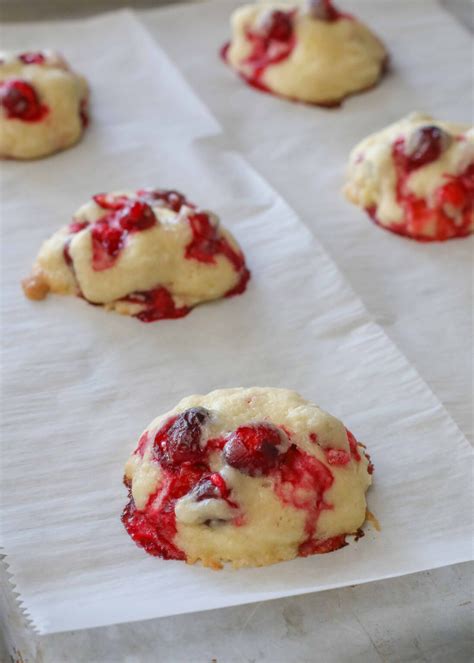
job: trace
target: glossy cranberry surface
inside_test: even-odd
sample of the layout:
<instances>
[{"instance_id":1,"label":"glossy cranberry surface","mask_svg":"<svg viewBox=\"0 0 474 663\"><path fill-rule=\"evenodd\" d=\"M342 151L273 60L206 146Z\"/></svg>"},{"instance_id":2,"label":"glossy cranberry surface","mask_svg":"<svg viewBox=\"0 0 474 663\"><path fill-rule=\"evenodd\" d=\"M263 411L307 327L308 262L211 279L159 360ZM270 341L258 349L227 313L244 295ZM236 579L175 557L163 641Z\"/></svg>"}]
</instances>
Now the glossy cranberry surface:
<instances>
[{"instance_id":1,"label":"glossy cranberry surface","mask_svg":"<svg viewBox=\"0 0 474 663\"><path fill-rule=\"evenodd\" d=\"M48 111L47 107L41 103L38 95L34 87L26 81L19 79L11 79L0 83L0 102L6 112L7 118L20 120L26 122L35 122L39 121L45 116Z\"/></svg>"},{"instance_id":2,"label":"glossy cranberry surface","mask_svg":"<svg viewBox=\"0 0 474 663\"><path fill-rule=\"evenodd\" d=\"M208 410L196 407L187 410L177 415L170 420L156 433L154 443L154 454L161 465L167 468L174 468L184 463L199 463L203 458L203 452L200 445L202 426L209 416Z\"/></svg>"},{"instance_id":3,"label":"glossy cranberry surface","mask_svg":"<svg viewBox=\"0 0 474 663\"><path fill-rule=\"evenodd\" d=\"M281 453L281 448L284 441L284 434L276 427L269 424L263 423L240 427L230 435L223 449L223 457L227 464L245 474L252 476L259 476L268 474L278 464Z\"/></svg>"},{"instance_id":4,"label":"glossy cranberry surface","mask_svg":"<svg viewBox=\"0 0 474 663\"><path fill-rule=\"evenodd\" d=\"M228 497L229 491L223 478L219 473L214 473L210 475L203 477L190 493L193 498L198 502L207 499L224 499Z\"/></svg>"},{"instance_id":5,"label":"glossy cranberry surface","mask_svg":"<svg viewBox=\"0 0 474 663\"><path fill-rule=\"evenodd\" d=\"M445 139L445 134L441 129L435 126L427 126L417 129L413 137L413 143L408 155L405 148L406 160L406 166L410 171L427 165L438 159L442 152Z\"/></svg>"}]
</instances>

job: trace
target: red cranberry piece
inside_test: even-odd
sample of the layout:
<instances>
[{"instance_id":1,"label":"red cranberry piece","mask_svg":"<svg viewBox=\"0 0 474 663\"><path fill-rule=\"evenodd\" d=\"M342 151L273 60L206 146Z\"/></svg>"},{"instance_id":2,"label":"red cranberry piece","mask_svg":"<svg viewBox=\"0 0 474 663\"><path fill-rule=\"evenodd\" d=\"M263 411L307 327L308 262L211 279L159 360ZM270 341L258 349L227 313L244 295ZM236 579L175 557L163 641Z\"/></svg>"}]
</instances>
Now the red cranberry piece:
<instances>
[{"instance_id":1,"label":"red cranberry piece","mask_svg":"<svg viewBox=\"0 0 474 663\"><path fill-rule=\"evenodd\" d=\"M190 245L186 249L186 257L195 259L202 262L210 263L215 262L215 255L220 252L221 246L218 236L216 226L212 223L208 214L204 212L200 212L189 216L189 220L193 235L193 239Z\"/></svg>"},{"instance_id":2,"label":"red cranberry piece","mask_svg":"<svg viewBox=\"0 0 474 663\"><path fill-rule=\"evenodd\" d=\"M203 408L197 407L186 410L170 420L158 431L155 437L154 446L156 455L162 465L169 469L177 468L183 463L198 463L202 460L203 454L200 444L202 425L209 416L209 412Z\"/></svg>"},{"instance_id":3,"label":"red cranberry piece","mask_svg":"<svg viewBox=\"0 0 474 663\"><path fill-rule=\"evenodd\" d=\"M41 64L45 62L45 58L43 54L39 52L25 52L18 56L19 60L26 64Z\"/></svg>"},{"instance_id":4,"label":"red cranberry piece","mask_svg":"<svg viewBox=\"0 0 474 663\"><path fill-rule=\"evenodd\" d=\"M179 212L182 206L186 205L190 207L194 207L194 205L186 200L185 196L179 192L174 190L154 189L156 190L141 190L137 191L137 195L139 196L151 205L162 206L172 210L172 211Z\"/></svg>"},{"instance_id":5,"label":"red cranberry piece","mask_svg":"<svg viewBox=\"0 0 474 663\"><path fill-rule=\"evenodd\" d=\"M218 472L205 477L203 477L191 492L192 496L199 502L205 499L219 499L226 498L229 493L227 486L222 476Z\"/></svg>"},{"instance_id":6,"label":"red cranberry piece","mask_svg":"<svg viewBox=\"0 0 474 663\"><path fill-rule=\"evenodd\" d=\"M331 448L325 450L326 459L330 465L340 466L345 465L350 461L351 457L350 453L341 449L337 449Z\"/></svg>"},{"instance_id":7,"label":"red cranberry piece","mask_svg":"<svg viewBox=\"0 0 474 663\"><path fill-rule=\"evenodd\" d=\"M229 436L223 450L223 455L227 464L245 474L252 476L258 476L265 475L277 466L280 454L286 449L285 436L277 427L270 424L262 423L240 427Z\"/></svg>"},{"instance_id":8,"label":"red cranberry piece","mask_svg":"<svg viewBox=\"0 0 474 663\"><path fill-rule=\"evenodd\" d=\"M46 107L41 105L38 95L33 86L25 81L17 79L13 79L5 81L0 84L0 102L5 109L9 118L19 119L25 121L37 121L46 113Z\"/></svg>"},{"instance_id":9,"label":"red cranberry piece","mask_svg":"<svg viewBox=\"0 0 474 663\"><path fill-rule=\"evenodd\" d=\"M143 202L135 201L121 210L118 214L117 218L121 227L125 230L132 231L140 231L145 230L156 224L156 218L150 206Z\"/></svg>"},{"instance_id":10,"label":"red cranberry piece","mask_svg":"<svg viewBox=\"0 0 474 663\"><path fill-rule=\"evenodd\" d=\"M93 196L93 199L96 203L98 205L104 209L111 210L120 210L129 202L129 198L125 196L115 196L111 194L100 193Z\"/></svg>"},{"instance_id":11,"label":"red cranberry piece","mask_svg":"<svg viewBox=\"0 0 474 663\"><path fill-rule=\"evenodd\" d=\"M105 221L103 222L100 220L94 224L91 231L93 242L99 245L106 255L113 258L117 256L121 249L123 244L123 232L118 228L112 227Z\"/></svg>"},{"instance_id":12,"label":"red cranberry piece","mask_svg":"<svg viewBox=\"0 0 474 663\"><path fill-rule=\"evenodd\" d=\"M266 38L270 40L281 41L283 42L287 41L291 38L293 30L293 25L291 15L285 11L275 10L265 19L262 28Z\"/></svg>"},{"instance_id":13,"label":"red cranberry piece","mask_svg":"<svg viewBox=\"0 0 474 663\"><path fill-rule=\"evenodd\" d=\"M338 11L333 6L331 0L309 0L308 5L308 9L311 17L316 19L330 22L334 21L338 19L340 15Z\"/></svg>"},{"instance_id":14,"label":"red cranberry piece","mask_svg":"<svg viewBox=\"0 0 474 663\"><path fill-rule=\"evenodd\" d=\"M407 164L410 170L416 169L426 165L438 159L444 149L447 136L443 130L435 126L426 126L417 129L406 148Z\"/></svg>"}]
</instances>

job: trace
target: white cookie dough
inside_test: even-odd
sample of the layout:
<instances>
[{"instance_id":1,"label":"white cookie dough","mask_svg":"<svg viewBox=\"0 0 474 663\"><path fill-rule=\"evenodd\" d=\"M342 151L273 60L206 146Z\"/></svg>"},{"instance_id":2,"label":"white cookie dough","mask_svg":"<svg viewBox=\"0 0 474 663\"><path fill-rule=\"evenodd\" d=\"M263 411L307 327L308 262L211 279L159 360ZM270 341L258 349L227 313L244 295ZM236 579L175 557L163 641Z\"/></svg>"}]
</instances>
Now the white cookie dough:
<instances>
[{"instance_id":1,"label":"white cookie dough","mask_svg":"<svg viewBox=\"0 0 474 663\"><path fill-rule=\"evenodd\" d=\"M344 192L350 201L365 209L379 225L400 234L422 240L441 240L467 235L474 230L474 128L464 125L435 120L432 116L416 112L365 138L351 151Z\"/></svg>"},{"instance_id":2,"label":"white cookie dough","mask_svg":"<svg viewBox=\"0 0 474 663\"><path fill-rule=\"evenodd\" d=\"M141 436L137 450L132 454L125 468L125 481L130 490L130 502L124 512L123 521L130 535L151 554L219 568L226 561L236 567L266 565L300 556L334 550L344 545L346 535L356 533L366 519L366 492L371 483L372 467L364 449L337 419L290 390L254 387L216 390L204 396L195 395L184 399L172 410L154 420Z\"/></svg>"},{"instance_id":3,"label":"white cookie dough","mask_svg":"<svg viewBox=\"0 0 474 663\"><path fill-rule=\"evenodd\" d=\"M43 299L48 292L81 296L91 303L99 304L123 314L134 315L145 321L169 317L182 317L196 304L244 291L249 275L241 250L232 235L222 227L216 215L196 209L182 197L182 201L174 210L161 195L160 190L145 190L137 192L118 192L96 196L77 211L71 224L62 228L42 245L31 276L23 282L25 293L30 299ZM180 196L171 191L162 195Z\"/></svg>"},{"instance_id":4,"label":"white cookie dough","mask_svg":"<svg viewBox=\"0 0 474 663\"><path fill-rule=\"evenodd\" d=\"M33 52L11 53L0 51L0 158L31 159L45 156L73 145L79 140L87 123L88 87L84 78L72 70L62 56L50 50L44 50Z\"/></svg>"},{"instance_id":5,"label":"white cookie dough","mask_svg":"<svg viewBox=\"0 0 474 663\"><path fill-rule=\"evenodd\" d=\"M387 53L381 41L364 25L351 16L339 12L328 2L321 1L308 7L298 4L266 3L244 6L236 10L231 17L232 38L225 54L226 61L251 85L287 98L320 105L338 105L345 96L370 88L377 83L383 72L387 59Z\"/></svg>"}]
</instances>

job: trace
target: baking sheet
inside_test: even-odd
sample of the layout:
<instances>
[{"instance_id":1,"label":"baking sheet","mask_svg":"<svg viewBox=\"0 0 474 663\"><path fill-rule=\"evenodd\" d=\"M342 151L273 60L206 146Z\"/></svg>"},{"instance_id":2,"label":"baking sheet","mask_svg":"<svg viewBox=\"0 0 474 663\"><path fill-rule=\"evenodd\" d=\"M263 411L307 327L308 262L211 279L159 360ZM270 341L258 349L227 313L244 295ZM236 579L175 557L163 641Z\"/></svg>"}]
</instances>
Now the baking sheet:
<instances>
[{"instance_id":1,"label":"baking sheet","mask_svg":"<svg viewBox=\"0 0 474 663\"><path fill-rule=\"evenodd\" d=\"M216 56L217 49L229 36L229 14L242 0L215 0L143 12L144 22L218 120L234 145L289 203L330 254L372 314L420 372L471 442L473 434L472 399L472 367L469 361L473 340L472 309L473 293L471 271L473 238L425 245L393 235L374 226L363 212L344 200L341 192L349 150L364 137L416 109L453 121L474 123L472 49L472 36L434 0L339 0L336 5L359 16L386 42L391 58L390 73L374 91L347 99L341 109L328 110L288 102L255 91L242 83Z\"/></svg>"},{"instance_id":2,"label":"baking sheet","mask_svg":"<svg viewBox=\"0 0 474 663\"><path fill-rule=\"evenodd\" d=\"M2 257L4 348L4 401L2 481L2 543L24 609L42 634L233 605L375 580L471 559L471 448L456 425L413 368L369 316L328 255L278 194L232 149L214 121L131 14L122 12L84 22L14 26L3 29L5 47L21 43L24 48L55 43L88 76L93 88L93 124L82 145L41 162L5 164L2 170ZM121 482L123 464L145 424L184 395L220 387L254 384L292 387L341 418L368 445L376 467L375 484L369 495L370 506L383 524L380 534L368 528L365 538L337 552L260 569L214 571L149 557L124 534L119 517L127 496ZM253 274L248 291L243 296L199 307L186 318L147 325L108 313L74 298L51 297L44 303L31 303L22 297L18 282L27 271L41 239L60 226L91 192L149 185L175 187L219 214L241 242Z\"/></svg>"}]
</instances>

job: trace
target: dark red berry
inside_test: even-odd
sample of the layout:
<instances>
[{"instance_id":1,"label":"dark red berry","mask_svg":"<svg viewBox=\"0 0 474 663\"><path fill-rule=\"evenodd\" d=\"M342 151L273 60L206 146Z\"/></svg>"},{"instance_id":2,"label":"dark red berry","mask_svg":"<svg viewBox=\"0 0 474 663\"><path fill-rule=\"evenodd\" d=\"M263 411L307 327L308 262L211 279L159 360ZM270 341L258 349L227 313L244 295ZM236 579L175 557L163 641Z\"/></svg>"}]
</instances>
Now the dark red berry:
<instances>
[{"instance_id":1,"label":"dark red berry","mask_svg":"<svg viewBox=\"0 0 474 663\"><path fill-rule=\"evenodd\" d=\"M186 200L185 196L179 192L174 190L157 189L149 190L144 189L137 191L137 195L143 200L153 206L165 207L172 210L172 211L179 212L182 206L194 207L193 204Z\"/></svg>"},{"instance_id":2,"label":"dark red berry","mask_svg":"<svg viewBox=\"0 0 474 663\"><path fill-rule=\"evenodd\" d=\"M284 11L278 10L274 10L263 23L262 29L267 39L284 42L289 40L291 38L293 30L293 22L290 14Z\"/></svg>"},{"instance_id":3,"label":"dark red berry","mask_svg":"<svg viewBox=\"0 0 474 663\"><path fill-rule=\"evenodd\" d=\"M43 54L39 52L25 52L18 56L19 60L26 64L41 64L45 62L45 58Z\"/></svg>"},{"instance_id":4,"label":"dark red berry","mask_svg":"<svg viewBox=\"0 0 474 663\"><path fill-rule=\"evenodd\" d=\"M406 154L407 160L407 165L410 171L429 164L439 158L444 148L446 137L445 132L436 126L427 126L418 128L410 141L409 150Z\"/></svg>"},{"instance_id":5,"label":"dark red berry","mask_svg":"<svg viewBox=\"0 0 474 663\"><path fill-rule=\"evenodd\" d=\"M263 476L277 466L280 454L287 449L287 438L281 430L270 424L262 423L240 427L229 436L223 450L223 455L226 463L245 474L252 476Z\"/></svg>"},{"instance_id":6,"label":"dark red berry","mask_svg":"<svg viewBox=\"0 0 474 663\"><path fill-rule=\"evenodd\" d=\"M316 19L330 22L336 20L340 17L340 13L333 7L331 0L310 0L309 5L309 12L311 16Z\"/></svg>"},{"instance_id":7,"label":"dark red berry","mask_svg":"<svg viewBox=\"0 0 474 663\"><path fill-rule=\"evenodd\" d=\"M93 196L93 199L96 203L98 205L104 209L111 210L121 210L125 205L129 203L130 199L126 196L123 195L119 196L111 194L100 193Z\"/></svg>"},{"instance_id":8,"label":"dark red berry","mask_svg":"<svg viewBox=\"0 0 474 663\"><path fill-rule=\"evenodd\" d=\"M33 122L41 119L47 111L47 107L42 105L36 91L32 85L23 80L17 79L12 79L0 83L0 102L7 114L7 117L21 120L27 122Z\"/></svg>"},{"instance_id":9,"label":"dark red berry","mask_svg":"<svg viewBox=\"0 0 474 663\"><path fill-rule=\"evenodd\" d=\"M138 231L145 230L156 224L156 218L150 206L143 202L135 201L124 207L117 213L117 220L122 228L129 231Z\"/></svg>"},{"instance_id":10,"label":"dark red berry","mask_svg":"<svg viewBox=\"0 0 474 663\"><path fill-rule=\"evenodd\" d=\"M156 434L154 444L156 457L165 468L170 469L178 468L183 463L199 463L204 456L200 444L202 425L209 416L209 412L203 408L197 407L188 409L169 420Z\"/></svg>"},{"instance_id":11,"label":"dark red berry","mask_svg":"<svg viewBox=\"0 0 474 663\"><path fill-rule=\"evenodd\" d=\"M226 498L229 493L227 486L222 476L216 472L208 476L203 477L190 493L198 502L207 499L219 499Z\"/></svg>"}]
</instances>

